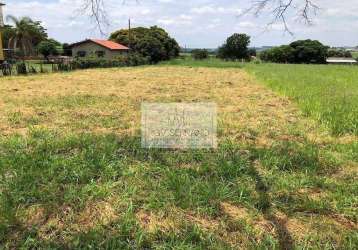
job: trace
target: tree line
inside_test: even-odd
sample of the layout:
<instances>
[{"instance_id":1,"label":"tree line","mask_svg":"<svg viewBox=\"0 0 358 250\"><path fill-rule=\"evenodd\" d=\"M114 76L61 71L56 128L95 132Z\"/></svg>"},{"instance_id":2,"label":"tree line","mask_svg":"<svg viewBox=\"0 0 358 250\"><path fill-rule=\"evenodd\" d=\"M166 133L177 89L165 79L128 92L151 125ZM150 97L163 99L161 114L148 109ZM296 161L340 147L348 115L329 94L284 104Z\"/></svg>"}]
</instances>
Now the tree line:
<instances>
[{"instance_id":1,"label":"tree line","mask_svg":"<svg viewBox=\"0 0 358 250\"><path fill-rule=\"evenodd\" d=\"M327 46L316 40L306 39L308 40L300 40L293 42L288 45L284 45L280 46L261 52L260 55L261 60L269 62L280 63L295 63L299 64L303 63L308 64L325 64L327 57L341 57L352 58L351 52L343 50L339 50L331 48Z\"/></svg>"},{"instance_id":2,"label":"tree line","mask_svg":"<svg viewBox=\"0 0 358 250\"><path fill-rule=\"evenodd\" d=\"M69 44L62 44L54 39L48 37L47 31L42 25L41 21L35 21L28 17L24 17L18 18L14 16L10 15L7 17L7 21L11 23L11 25L5 25L2 29L3 47L12 50L11 57L24 58L34 56L39 53L43 54L46 58L50 55L57 55L61 54L68 55L70 54L70 50L68 48Z\"/></svg>"},{"instance_id":3,"label":"tree line","mask_svg":"<svg viewBox=\"0 0 358 250\"><path fill-rule=\"evenodd\" d=\"M18 18L11 16L6 17L13 25L6 25L3 29L3 38L4 48L9 48L17 51L18 55L23 58L41 53L47 60L50 55L71 55L71 50L68 44L63 44L53 39L49 38L45 28L42 26L40 21L34 21L28 17ZM113 32L108 39L130 47L133 58L142 62L153 63L157 63L164 60L169 60L178 56L180 51L180 48L176 40L169 35L165 30L157 26L153 26L148 28L142 27L134 28L130 30L126 29L121 29ZM296 41L289 44L280 46L262 52L258 55L262 61L281 63L325 63L327 57L352 57L351 53L346 51L331 49L318 41L309 39ZM217 49L217 57L227 60L249 60L256 56L256 49L249 48L250 42L250 35L235 33L226 39L225 43ZM205 59L209 55L208 51L202 50L194 50L192 56L196 59Z\"/></svg>"},{"instance_id":4,"label":"tree line","mask_svg":"<svg viewBox=\"0 0 358 250\"><path fill-rule=\"evenodd\" d=\"M15 57L24 58L36 55L40 52L47 60L50 55L71 55L71 49L69 48L69 44L63 44L53 39L48 38L47 30L42 26L40 21L34 21L28 17L17 18L13 16L8 16L7 19L13 25L6 25L3 29L3 47L10 49L15 52ZM109 39L129 47L134 55L131 57L141 57L141 60L150 63L156 63L163 60L167 60L179 56L180 48L176 40L169 35L164 29L156 26L153 26L149 28L140 27L134 28L129 31L128 29L122 29L114 32L110 35Z\"/></svg>"},{"instance_id":5,"label":"tree line","mask_svg":"<svg viewBox=\"0 0 358 250\"><path fill-rule=\"evenodd\" d=\"M261 52L259 53L259 57L263 62L284 63L294 63L299 64L303 63L308 64L325 64L327 57L339 57L352 58L351 52L344 50L331 48L316 40L306 39L308 40L301 40L295 41L287 45L278 46ZM252 48L249 48L250 42L250 37L246 34L241 34L235 33L226 39L226 42L218 48L216 56L219 58L226 60L240 60L249 61L252 59L256 59L257 55L256 50ZM195 59L200 60L208 58L209 54L205 49L192 50L192 57Z\"/></svg>"}]
</instances>

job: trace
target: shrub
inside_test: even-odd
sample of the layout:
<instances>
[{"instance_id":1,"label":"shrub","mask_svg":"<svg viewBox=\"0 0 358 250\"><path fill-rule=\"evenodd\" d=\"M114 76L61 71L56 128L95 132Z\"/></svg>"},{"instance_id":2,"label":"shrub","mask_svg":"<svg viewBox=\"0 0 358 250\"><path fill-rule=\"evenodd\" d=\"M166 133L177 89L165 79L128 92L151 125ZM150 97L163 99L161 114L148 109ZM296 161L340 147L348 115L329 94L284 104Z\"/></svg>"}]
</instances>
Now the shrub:
<instances>
[{"instance_id":1,"label":"shrub","mask_svg":"<svg viewBox=\"0 0 358 250\"><path fill-rule=\"evenodd\" d=\"M128 55L123 57L120 61L123 65L121 66L136 66L148 64L150 63L150 57L145 57L138 53L131 53Z\"/></svg>"},{"instance_id":2,"label":"shrub","mask_svg":"<svg viewBox=\"0 0 358 250\"><path fill-rule=\"evenodd\" d=\"M148 57L144 57L138 53L130 53L130 54L123 56L121 56L113 60L109 60L97 58L95 57L91 58L78 58L74 61L71 64L71 68L74 69L79 69L100 68L118 67L131 66L135 66L144 65L149 63L149 59Z\"/></svg>"},{"instance_id":3,"label":"shrub","mask_svg":"<svg viewBox=\"0 0 358 250\"><path fill-rule=\"evenodd\" d=\"M195 60L200 60L207 59L209 56L209 52L205 49L196 49L191 52L192 56Z\"/></svg>"}]
</instances>

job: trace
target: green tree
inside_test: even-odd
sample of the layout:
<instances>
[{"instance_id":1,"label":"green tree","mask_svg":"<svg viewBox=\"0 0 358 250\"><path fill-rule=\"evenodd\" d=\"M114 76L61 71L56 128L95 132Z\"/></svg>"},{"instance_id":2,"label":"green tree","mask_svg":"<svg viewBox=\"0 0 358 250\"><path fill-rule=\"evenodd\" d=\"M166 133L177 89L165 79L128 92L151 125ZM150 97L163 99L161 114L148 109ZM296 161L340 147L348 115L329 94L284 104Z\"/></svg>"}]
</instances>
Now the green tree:
<instances>
[{"instance_id":1,"label":"green tree","mask_svg":"<svg viewBox=\"0 0 358 250\"><path fill-rule=\"evenodd\" d=\"M333 49L329 49L328 52L328 57L341 57L352 58L352 53L349 51L344 50L340 49L341 50Z\"/></svg>"},{"instance_id":2,"label":"green tree","mask_svg":"<svg viewBox=\"0 0 358 250\"><path fill-rule=\"evenodd\" d=\"M2 36L3 48L9 48L9 42L10 38L14 36L15 35L15 31L13 27L10 25L5 25L2 29Z\"/></svg>"},{"instance_id":3,"label":"green tree","mask_svg":"<svg viewBox=\"0 0 358 250\"><path fill-rule=\"evenodd\" d=\"M240 59L248 59L249 57L249 53L248 46L250 43L250 38L248 35L235 33L227 39L225 44L224 44L219 48L218 55L220 58L233 60Z\"/></svg>"},{"instance_id":4,"label":"green tree","mask_svg":"<svg viewBox=\"0 0 358 250\"><path fill-rule=\"evenodd\" d=\"M46 30L42 27L40 22L34 21L28 17L23 17L19 19L13 16L7 16L7 20L12 22L15 26L13 28L8 30L9 34L7 47L15 50L19 48L24 56L33 54L34 50L32 49L36 46L42 41L47 39Z\"/></svg>"},{"instance_id":5,"label":"green tree","mask_svg":"<svg viewBox=\"0 0 358 250\"><path fill-rule=\"evenodd\" d=\"M284 46L275 47L271 49L261 52L260 56L261 60L270 62L279 63L294 63L295 58L294 55L294 50L291 46L287 45L282 45Z\"/></svg>"},{"instance_id":6,"label":"green tree","mask_svg":"<svg viewBox=\"0 0 358 250\"><path fill-rule=\"evenodd\" d=\"M322 64L326 63L326 59L329 54L328 47L324 45L318 41L314 40L299 40L294 42L289 45L285 45L277 47L261 52L260 57L263 61L268 61L278 63L313 63Z\"/></svg>"},{"instance_id":7,"label":"green tree","mask_svg":"<svg viewBox=\"0 0 358 250\"><path fill-rule=\"evenodd\" d=\"M292 43L289 46L294 49L294 62L297 63L313 63L322 64L326 63L326 59L328 54L328 47L323 45L323 44L316 40L312 40L308 39L309 40L299 40Z\"/></svg>"},{"instance_id":8,"label":"green tree","mask_svg":"<svg viewBox=\"0 0 358 250\"><path fill-rule=\"evenodd\" d=\"M156 63L163 60L168 60L177 57L179 54L180 48L178 44L175 39L171 38L165 30L156 26L148 28L141 27L133 28L129 33L129 29L122 29L111 34L110 40L120 43L131 48L131 52L140 54L144 57L148 58L151 63Z\"/></svg>"},{"instance_id":9,"label":"green tree","mask_svg":"<svg viewBox=\"0 0 358 250\"><path fill-rule=\"evenodd\" d=\"M42 41L38 46L38 51L47 59L45 60L49 60L49 56L58 54L57 48L55 43L51 41Z\"/></svg>"}]
</instances>

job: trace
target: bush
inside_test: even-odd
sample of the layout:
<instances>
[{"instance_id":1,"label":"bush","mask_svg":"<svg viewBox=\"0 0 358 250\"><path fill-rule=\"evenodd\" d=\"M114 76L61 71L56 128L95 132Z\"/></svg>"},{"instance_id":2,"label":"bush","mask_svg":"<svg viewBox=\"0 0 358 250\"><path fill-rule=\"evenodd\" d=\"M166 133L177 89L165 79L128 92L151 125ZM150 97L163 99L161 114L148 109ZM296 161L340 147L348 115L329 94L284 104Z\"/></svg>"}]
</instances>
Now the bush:
<instances>
[{"instance_id":1,"label":"bush","mask_svg":"<svg viewBox=\"0 0 358 250\"><path fill-rule=\"evenodd\" d=\"M109 60L97 58L98 57L88 58L78 58L74 61L73 61L71 65L72 69L80 69L99 68L120 67L131 66L135 66L144 65L149 63L149 59L148 57L144 57L138 53L130 53L130 54L123 56L121 56L113 60Z\"/></svg>"},{"instance_id":2,"label":"bush","mask_svg":"<svg viewBox=\"0 0 358 250\"><path fill-rule=\"evenodd\" d=\"M136 66L150 64L150 57L143 57L141 54L137 53L131 53L128 55L118 59L123 63L123 66Z\"/></svg>"},{"instance_id":3,"label":"bush","mask_svg":"<svg viewBox=\"0 0 358 250\"><path fill-rule=\"evenodd\" d=\"M116 64L116 61L111 61L103 59L93 58L88 58L82 59L78 58L72 62L72 65L73 69L82 69L99 68L103 68L114 67L114 64Z\"/></svg>"},{"instance_id":4,"label":"bush","mask_svg":"<svg viewBox=\"0 0 358 250\"><path fill-rule=\"evenodd\" d=\"M208 58L209 56L209 52L205 49L194 49L191 53L193 58L196 60L203 60Z\"/></svg>"}]
</instances>

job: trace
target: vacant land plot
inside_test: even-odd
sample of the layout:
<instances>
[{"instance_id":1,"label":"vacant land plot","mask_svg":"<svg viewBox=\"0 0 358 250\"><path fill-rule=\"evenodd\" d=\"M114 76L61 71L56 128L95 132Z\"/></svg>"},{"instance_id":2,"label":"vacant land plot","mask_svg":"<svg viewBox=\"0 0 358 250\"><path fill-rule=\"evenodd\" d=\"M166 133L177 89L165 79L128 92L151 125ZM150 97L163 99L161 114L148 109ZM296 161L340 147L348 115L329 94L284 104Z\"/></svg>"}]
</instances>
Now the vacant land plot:
<instances>
[{"instance_id":1,"label":"vacant land plot","mask_svg":"<svg viewBox=\"0 0 358 250\"><path fill-rule=\"evenodd\" d=\"M358 245L358 187L357 158L352 146L356 138L352 135L342 137L336 136L325 126L314 119L305 118L298 106L287 98L278 96L241 69L225 69L164 66L119 69L89 70L70 73L11 78L2 78L0 83L0 246L7 248L57 248L158 249L173 248L178 249L283 248L356 249ZM140 104L144 102L182 102L215 101L219 109L219 148L215 150L147 150L140 147Z\"/></svg>"},{"instance_id":2,"label":"vacant land plot","mask_svg":"<svg viewBox=\"0 0 358 250\"><path fill-rule=\"evenodd\" d=\"M165 65L170 65L196 67L235 68L242 68L254 75L262 83L281 94L286 96L299 105L304 114L312 117L329 128L333 134L338 135L351 134L358 135L358 86L357 82L358 76L358 67L342 65L337 66L331 65L307 65L256 63L245 63L225 61L214 58L206 60L194 60L189 57L183 58L165 62Z\"/></svg>"}]
</instances>

